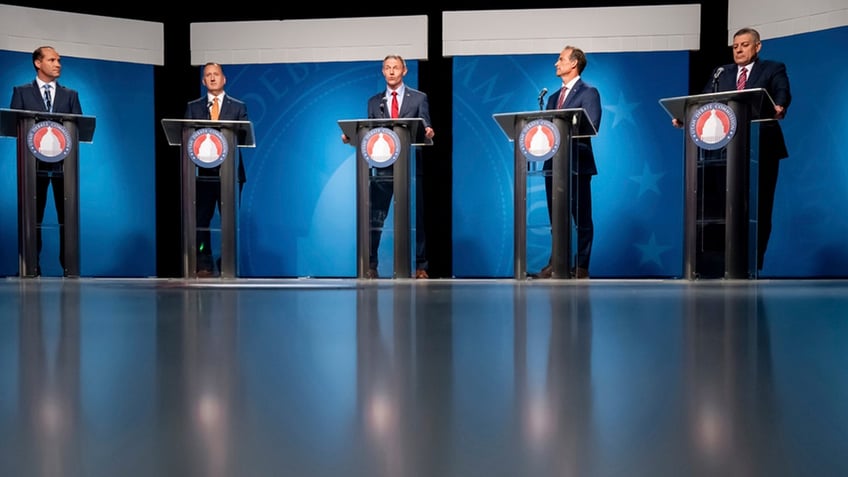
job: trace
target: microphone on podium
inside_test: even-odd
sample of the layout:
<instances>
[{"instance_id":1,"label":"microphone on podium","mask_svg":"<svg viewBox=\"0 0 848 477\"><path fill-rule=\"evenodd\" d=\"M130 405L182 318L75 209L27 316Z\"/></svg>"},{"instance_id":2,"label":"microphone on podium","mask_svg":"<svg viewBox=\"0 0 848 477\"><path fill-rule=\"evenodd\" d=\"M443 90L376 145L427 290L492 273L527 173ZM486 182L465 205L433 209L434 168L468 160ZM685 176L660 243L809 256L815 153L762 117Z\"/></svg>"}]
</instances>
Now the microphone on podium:
<instances>
[{"instance_id":1,"label":"microphone on podium","mask_svg":"<svg viewBox=\"0 0 848 477\"><path fill-rule=\"evenodd\" d=\"M547 94L548 90L547 88L542 88L538 97L538 101L540 110L544 110L544 96Z\"/></svg>"}]
</instances>

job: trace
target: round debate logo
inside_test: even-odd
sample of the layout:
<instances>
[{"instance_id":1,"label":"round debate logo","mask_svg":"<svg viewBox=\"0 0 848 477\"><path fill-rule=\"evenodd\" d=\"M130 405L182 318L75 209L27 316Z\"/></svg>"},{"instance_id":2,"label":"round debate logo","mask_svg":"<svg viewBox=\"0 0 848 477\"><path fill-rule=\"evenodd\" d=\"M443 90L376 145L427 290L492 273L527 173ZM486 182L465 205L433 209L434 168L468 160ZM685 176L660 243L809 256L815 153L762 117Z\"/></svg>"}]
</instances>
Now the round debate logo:
<instances>
[{"instance_id":1,"label":"round debate logo","mask_svg":"<svg viewBox=\"0 0 848 477\"><path fill-rule=\"evenodd\" d=\"M528 161L544 161L551 158L558 150L561 144L561 137L558 128L551 121L544 119L536 119L526 124L522 130L518 139L520 150Z\"/></svg>"},{"instance_id":2,"label":"round debate logo","mask_svg":"<svg viewBox=\"0 0 848 477\"><path fill-rule=\"evenodd\" d=\"M188 143L190 146L188 150L189 157L197 166L205 168L213 168L218 166L226 159L228 152L228 144L222 133L216 129L210 128L199 128L189 138Z\"/></svg>"},{"instance_id":3,"label":"round debate logo","mask_svg":"<svg viewBox=\"0 0 848 477\"><path fill-rule=\"evenodd\" d=\"M709 150L719 149L727 145L734 136L737 130L737 117L731 108L725 104L714 102L703 105L696 110L689 124L689 135L698 147Z\"/></svg>"},{"instance_id":4,"label":"round debate logo","mask_svg":"<svg viewBox=\"0 0 848 477\"><path fill-rule=\"evenodd\" d=\"M370 130L363 138L360 144L362 155L367 162L374 167L383 168L391 165L399 158L401 147L400 137L392 130L387 128L379 127Z\"/></svg>"},{"instance_id":5,"label":"round debate logo","mask_svg":"<svg viewBox=\"0 0 848 477\"><path fill-rule=\"evenodd\" d=\"M27 145L31 153L38 159L45 162L55 163L64 160L69 154L72 147L72 143L70 133L62 124L52 121L43 121L35 124L29 131L27 137Z\"/></svg>"}]
</instances>

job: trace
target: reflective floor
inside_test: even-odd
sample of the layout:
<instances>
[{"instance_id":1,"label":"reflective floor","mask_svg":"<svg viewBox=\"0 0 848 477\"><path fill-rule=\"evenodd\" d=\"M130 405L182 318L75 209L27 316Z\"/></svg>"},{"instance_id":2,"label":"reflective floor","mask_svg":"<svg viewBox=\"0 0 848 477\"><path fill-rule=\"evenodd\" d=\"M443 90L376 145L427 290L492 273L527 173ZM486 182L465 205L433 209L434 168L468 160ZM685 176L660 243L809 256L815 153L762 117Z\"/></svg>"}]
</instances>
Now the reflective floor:
<instances>
[{"instance_id":1,"label":"reflective floor","mask_svg":"<svg viewBox=\"0 0 848 477\"><path fill-rule=\"evenodd\" d=\"M223 281L60 279L0 280L0 476L177 477L256 476L331 477L720 476L848 476L848 281L500 280L271 280Z\"/></svg>"}]
</instances>

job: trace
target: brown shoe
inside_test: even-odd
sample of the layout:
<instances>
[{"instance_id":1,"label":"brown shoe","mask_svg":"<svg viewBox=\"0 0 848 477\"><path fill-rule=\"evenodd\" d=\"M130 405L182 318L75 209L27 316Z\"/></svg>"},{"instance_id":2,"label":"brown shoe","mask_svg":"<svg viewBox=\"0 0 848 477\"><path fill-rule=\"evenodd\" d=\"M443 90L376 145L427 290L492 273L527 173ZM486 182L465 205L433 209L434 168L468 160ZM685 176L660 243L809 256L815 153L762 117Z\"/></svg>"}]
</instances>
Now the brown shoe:
<instances>
[{"instance_id":1,"label":"brown shoe","mask_svg":"<svg viewBox=\"0 0 848 477\"><path fill-rule=\"evenodd\" d=\"M418 279L429 279L429 276L426 270L422 269L418 269L415 273L415 278Z\"/></svg>"},{"instance_id":2,"label":"brown shoe","mask_svg":"<svg viewBox=\"0 0 848 477\"><path fill-rule=\"evenodd\" d=\"M576 267L572 272L572 277L579 279L587 279L589 278L589 274L587 269L580 267Z\"/></svg>"},{"instance_id":3,"label":"brown shoe","mask_svg":"<svg viewBox=\"0 0 848 477\"><path fill-rule=\"evenodd\" d=\"M196 274L197 278L213 278L215 275L213 271L212 270L204 269L200 269L202 270L198 270Z\"/></svg>"},{"instance_id":4,"label":"brown shoe","mask_svg":"<svg viewBox=\"0 0 848 477\"><path fill-rule=\"evenodd\" d=\"M365 274L365 278L370 279L374 279L379 278L379 276L377 270L372 268L368 270Z\"/></svg>"},{"instance_id":5,"label":"brown shoe","mask_svg":"<svg viewBox=\"0 0 848 477\"><path fill-rule=\"evenodd\" d=\"M552 278L552 272L553 268L551 264L548 264L540 270L540 272L534 277L545 279Z\"/></svg>"}]
</instances>

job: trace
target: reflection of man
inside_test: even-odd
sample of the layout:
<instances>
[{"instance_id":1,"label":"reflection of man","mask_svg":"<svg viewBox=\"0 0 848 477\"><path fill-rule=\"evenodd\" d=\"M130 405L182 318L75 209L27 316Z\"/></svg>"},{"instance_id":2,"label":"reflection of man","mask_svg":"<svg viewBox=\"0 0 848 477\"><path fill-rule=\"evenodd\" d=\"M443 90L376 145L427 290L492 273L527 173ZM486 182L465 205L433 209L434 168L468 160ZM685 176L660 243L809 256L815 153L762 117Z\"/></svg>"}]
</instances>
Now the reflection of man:
<instances>
[{"instance_id":1,"label":"reflection of man","mask_svg":"<svg viewBox=\"0 0 848 477\"><path fill-rule=\"evenodd\" d=\"M404 85L403 79L408 71L403 58L397 55L389 55L384 58L382 72L386 82L386 89L368 99L367 107L369 119L384 118L421 118L425 125L425 137L431 140L434 136L434 131L431 125L427 94ZM378 278L378 251L383 225L388 213L393 193L393 165L382 168L374 168L374 175L370 181L371 224L369 269L366 278ZM416 225L416 267L415 278L429 279L423 222L423 191L421 177L416 177L416 211L415 215ZM342 141L347 144L351 139L342 133ZM420 161L416 161L416 175L419 176Z\"/></svg>"},{"instance_id":2,"label":"reflection of man","mask_svg":"<svg viewBox=\"0 0 848 477\"><path fill-rule=\"evenodd\" d=\"M711 78L703 89L704 93L743 89L764 88L768 93L775 104L774 118L779 120L784 118L791 101L790 86L785 64L780 62L760 59L758 55L762 47L759 34L754 28L742 28L734 34L732 49L735 63L722 66L717 79ZM759 161L757 233L758 239L757 267L761 270L772 227L772 215L780 160L789 156L779 121L759 122ZM723 243L703 244L706 250L724 250L723 237L719 237ZM679 119L674 119L673 124L678 127L684 126ZM724 187L718 187L723 193Z\"/></svg>"},{"instance_id":3,"label":"reflection of man","mask_svg":"<svg viewBox=\"0 0 848 477\"><path fill-rule=\"evenodd\" d=\"M58 79L61 73L61 58L54 48L42 45L33 52L32 59L36 74L35 80L29 83L14 87L10 105L10 109L76 114L81 115L82 111L77 91L58 84ZM52 184L54 201L59 229L59 259L63 269L65 269L64 256L65 247L64 236L64 184L63 161L52 163L37 161L36 193L37 217L37 248L40 254L42 247L42 224L46 207L47 188ZM40 147L47 147L50 143L49 138L45 137ZM40 276L40 265L36 265L36 274Z\"/></svg>"},{"instance_id":4,"label":"reflection of man","mask_svg":"<svg viewBox=\"0 0 848 477\"><path fill-rule=\"evenodd\" d=\"M197 277L204 278L215 276L220 272L215 270L212 257L210 226L216 207L220 208L220 166L212 168L197 168L196 197L197 257ZM221 65L216 63L207 63L203 69L203 83L208 93L188 103L185 114L185 119L249 121L246 104L223 92L226 81ZM239 191L240 193L246 179L243 165L239 154L237 154Z\"/></svg>"}]
</instances>

